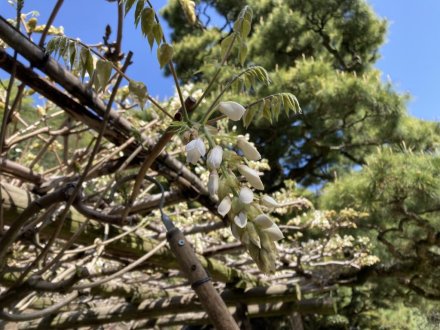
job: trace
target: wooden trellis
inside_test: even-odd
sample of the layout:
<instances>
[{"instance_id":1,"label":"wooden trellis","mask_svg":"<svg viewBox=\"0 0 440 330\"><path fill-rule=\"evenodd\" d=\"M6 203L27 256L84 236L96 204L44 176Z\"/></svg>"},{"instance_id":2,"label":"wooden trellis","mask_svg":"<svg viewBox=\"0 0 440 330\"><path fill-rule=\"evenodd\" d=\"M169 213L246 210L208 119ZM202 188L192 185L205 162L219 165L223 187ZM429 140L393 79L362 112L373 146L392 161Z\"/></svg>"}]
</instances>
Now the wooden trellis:
<instances>
[{"instance_id":1,"label":"wooden trellis","mask_svg":"<svg viewBox=\"0 0 440 330\"><path fill-rule=\"evenodd\" d=\"M180 281L181 258L177 262L171 250L179 249L177 245L170 249L159 244L164 238L164 230L153 225L146 230L128 232L121 216L123 208L115 208L111 214L97 211L77 197L73 202L61 227L56 220L44 221L42 226L34 227L30 215L48 212L55 203L65 203L70 197L68 184L77 182L79 175L72 174L61 179L32 170L1 155L0 162L2 207L4 226L17 227L16 236L2 237L3 246L9 246L13 243L23 248L32 246L35 233L40 239L68 241L75 237L74 243L78 248L96 245L94 251L100 247L95 238L101 237L104 230L109 243L103 246L102 255L116 261L109 273L116 273L123 266L154 251L145 262L138 265L132 273L132 277L142 273L142 281L131 283L129 278L124 281L111 281L81 289L81 283L93 282L93 278L110 274L90 274L81 264L93 259L92 255L73 254L78 262L76 270L65 270L65 276L60 279L46 279L41 276L21 278L23 268L3 265L0 280L4 289L0 295L1 318L17 323L18 328L70 328L120 322L131 322L132 329L183 324L205 324L210 321L187 284L192 275L190 271ZM181 162L167 153L149 136L134 137L132 124L119 113L113 110L107 111L107 106L98 96L27 37L14 29L5 19L0 18L0 38L24 59L28 61L29 66L0 48L0 67L22 83L51 101L66 112L72 120L98 132L102 129L103 118L108 114L108 123L103 132L103 137L120 149L123 155L112 157L104 164L86 176L86 180L115 174L125 162L127 168L137 168L150 157L152 168L179 188L164 193L165 205L173 205L189 197L196 200L217 219L206 225L183 229L183 234L207 233L224 228L225 224L217 214L216 201L210 198L205 184ZM328 292L333 289L332 284L310 281L295 269L287 267L279 277L264 277L256 271L249 272L248 262L234 263L222 257L217 259L218 254L240 250L240 243L222 248L213 244L208 256L197 255L197 259L215 283L231 313L241 322L247 318L313 313L329 314L334 312L331 299L304 298L304 295ZM129 215L144 214L158 208L162 194L155 194L134 202ZM233 325L218 315L219 320L213 320L213 313L210 320L223 329L233 329ZM60 198L45 205L42 200L56 189L60 190ZM206 300L204 306L214 305L216 309L223 302ZM178 233L178 238L172 242L180 244L186 239ZM69 129L59 131L58 136L69 135ZM196 261L192 260L187 266L191 270ZM176 283L167 283L168 278L176 278ZM18 313L4 313L5 307ZM58 263L68 263L68 255ZM215 298L214 292L210 291L208 296ZM155 290L155 285L160 286L160 290ZM104 302L110 306L99 306ZM23 217L23 223L16 222Z\"/></svg>"}]
</instances>

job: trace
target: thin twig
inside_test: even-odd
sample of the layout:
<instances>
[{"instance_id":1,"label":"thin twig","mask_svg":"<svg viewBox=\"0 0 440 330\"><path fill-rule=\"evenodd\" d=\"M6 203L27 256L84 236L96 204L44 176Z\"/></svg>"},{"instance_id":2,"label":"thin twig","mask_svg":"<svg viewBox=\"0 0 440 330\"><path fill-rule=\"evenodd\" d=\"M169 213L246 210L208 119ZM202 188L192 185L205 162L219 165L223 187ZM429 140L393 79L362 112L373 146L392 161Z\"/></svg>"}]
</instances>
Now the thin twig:
<instances>
[{"instance_id":1,"label":"thin twig","mask_svg":"<svg viewBox=\"0 0 440 330\"><path fill-rule=\"evenodd\" d=\"M167 244L167 243L166 239L160 243L154 248L145 255L130 264L117 272L110 276L95 282L84 284L82 284L74 286L75 291L76 290L81 290L98 286L111 280L121 276L141 264L153 255Z\"/></svg>"},{"instance_id":2,"label":"thin twig","mask_svg":"<svg viewBox=\"0 0 440 330\"><path fill-rule=\"evenodd\" d=\"M43 31L38 45L39 47L43 47L48 33L50 28L52 25L58 12L62 5L64 1L65 0L58 0L54 7L48 20Z\"/></svg>"}]
</instances>

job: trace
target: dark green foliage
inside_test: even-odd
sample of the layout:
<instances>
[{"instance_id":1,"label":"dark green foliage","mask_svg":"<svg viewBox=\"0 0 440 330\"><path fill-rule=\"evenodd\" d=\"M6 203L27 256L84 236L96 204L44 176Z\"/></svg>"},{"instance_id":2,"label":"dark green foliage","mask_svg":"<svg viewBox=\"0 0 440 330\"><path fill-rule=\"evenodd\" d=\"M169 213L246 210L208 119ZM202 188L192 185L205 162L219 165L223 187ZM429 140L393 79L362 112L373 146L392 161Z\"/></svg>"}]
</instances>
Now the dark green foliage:
<instances>
[{"instance_id":1,"label":"dark green foliage","mask_svg":"<svg viewBox=\"0 0 440 330\"><path fill-rule=\"evenodd\" d=\"M268 120L251 127L251 136L269 160L272 170L265 178L266 182L276 183L275 188L281 185L284 179L290 178L307 185L320 183L341 175L355 165L363 165L365 156L384 143L397 144L407 137L401 133L409 134L408 130L401 127L407 96L397 94L390 84L381 82L380 73L371 68L378 56L378 48L385 38L386 21L379 19L364 1L281 1L280 2L260 1L247 2L253 9L253 24L248 43L248 58L245 65L260 65L269 70L269 75L273 82L272 86L238 89L223 98L240 99L243 103L281 91L289 92L297 97L304 114L280 115L280 119L275 125ZM245 2L217 1L213 7L231 24L221 31L217 28L197 29L187 24L177 1L171 1L163 13L174 30L172 37L175 42L174 59L178 73L185 79L190 78L202 85L210 80L213 71L212 67L220 57L220 45L232 26L232 15L237 14ZM235 92L244 90L252 94L252 99ZM233 55L228 62L240 65ZM201 1L199 8L209 4ZM227 80L228 72L222 76Z\"/></svg>"},{"instance_id":2,"label":"dark green foliage","mask_svg":"<svg viewBox=\"0 0 440 330\"><path fill-rule=\"evenodd\" d=\"M272 169L264 178L270 190L274 191L285 186L285 179L292 179L306 187L326 187L319 191L318 208L340 210L348 208L370 215L358 220L357 229L346 229L351 236L368 236L381 263L364 269L348 280L353 287L339 290L338 316L329 317L304 317L306 329L435 329L438 304L426 299L438 299L440 295L438 268L440 261L440 157L440 125L410 117L405 109L408 96L397 93L391 84L383 81L374 65L379 56L378 50L385 38L387 22L376 15L365 0L299 0L277 1L258 0L254 1L198 1L199 12L207 6L212 6L220 16L218 27L196 28L187 23L177 1L171 1L163 13L174 31L171 37L175 43L174 59L178 72L184 80L191 79L198 88L205 89L221 57L221 46L232 32L232 18L237 16L243 6L250 5L253 11L253 23L247 44L248 55L243 67L261 66L267 69L271 85L237 81L223 96L221 100L233 100L245 105L280 91L290 93L298 99L302 112L277 113L278 121L274 124L272 113L266 116L264 103L257 108L263 115L254 117L257 107L245 115L244 125L252 124L246 129ZM242 71L242 64L237 58L238 48L233 48L228 64L236 65L236 69L224 69L210 96L214 97L231 79ZM201 116L206 109L202 106L194 116ZM238 132L244 132L243 127L238 127Z\"/></svg>"}]
</instances>

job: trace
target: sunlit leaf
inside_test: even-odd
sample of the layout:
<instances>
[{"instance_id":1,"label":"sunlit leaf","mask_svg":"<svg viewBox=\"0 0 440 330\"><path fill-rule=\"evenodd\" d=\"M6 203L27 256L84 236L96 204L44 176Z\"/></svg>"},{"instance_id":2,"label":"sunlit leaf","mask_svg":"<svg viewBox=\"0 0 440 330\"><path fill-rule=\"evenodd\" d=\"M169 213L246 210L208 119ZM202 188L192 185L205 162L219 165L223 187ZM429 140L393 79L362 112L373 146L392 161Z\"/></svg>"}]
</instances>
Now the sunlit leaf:
<instances>
[{"instance_id":1,"label":"sunlit leaf","mask_svg":"<svg viewBox=\"0 0 440 330\"><path fill-rule=\"evenodd\" d=\"M227 52L234 40L234 35L232 34L222 40L221 45L221 58L223 59L226 55Z\"/></svg>"},{"instance_id":2,"label":"sunlit leaf","mask_svg":"<svg viewBox=\"0 0 440 330\"><path fill-rule=\"evenodd\" d=\"M154 23L155 13L153 9L151 8L145 8L142 10L141 17L141 25L142 33L146 36L147 36L152 32Z\"/></svg>"},{"instance_id":3,"label":"sunlit leaf","mask_svg":"<svg viewBox=\"0 0 440 330\"><path fill-rule=\"evenodd\" d=\"M136 0L126 0L125 3L125 15L129 12L133 5Z\"/></svg>"},{"instance_id":4,"label":"sunlit leaf","mask_svg":"<svg viewBox=\"0 0 440 330\"><path fill-rule=\"evenodd\" d=\"M173 47L170 45L166 43L164 43L158 48L157 53L157 57L161 68L162 68L168 63L172 60L173 54Z\"/></svg>"},{"instance_id":5,"label":"sunlit leaf","mask_svg":"<svg viewBox=\"0 0 440 330\"><path fill-rule=\"evenodd\" d=\"M100 60L99 59L96 65L97 78L99 82L99 85L104 89L108 82L110 78L112 70L112 63L108 61Z\"/></svg>"},{"instance_id":6,"label":"sunlit leaf","mask_svg":"<svg viewBox=\"0 0 440 330\"><path fill-rule=\"evenodd\" d=\"M135 81L134 80L130 80L129 85L129 91L134 97L138 102L140 107L143 109L144 108L148 93L146 85L144 83Z\"/></svg>"},{"instance_id":7,"label":"sunlit leaf","mask_svg":"<svg viewBox=\"0 0 440 330\"><path fill-rule=\"evenodd\" d=\"M160 24L156 23L153 27L153 34L156 41L157 45L161 45L160 44L162 41L163 36L163 32Z\"/></svg>"},{"instance_id":8,"label":"sunlit leaf","mask_svg":"<svg viewBox=\"0 0 440 330\"><path fill-rule=\"evenodd\" d=\"M135 20L135 23L136 27L137 27L141 17L141 14L145 4L145 0L139 0L137 3L135 10L134 16Z\"/></svg>"}]
</instances>

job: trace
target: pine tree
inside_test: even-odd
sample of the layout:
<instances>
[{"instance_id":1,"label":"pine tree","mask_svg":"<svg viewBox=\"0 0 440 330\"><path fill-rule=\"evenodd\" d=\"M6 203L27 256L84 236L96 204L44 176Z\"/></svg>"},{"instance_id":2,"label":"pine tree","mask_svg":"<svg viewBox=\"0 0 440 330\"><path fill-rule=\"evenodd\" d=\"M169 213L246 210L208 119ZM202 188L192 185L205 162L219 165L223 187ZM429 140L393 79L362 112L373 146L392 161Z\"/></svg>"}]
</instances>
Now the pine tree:
<instances>
[{"instance_id":1,"label":"pine tree","mask_svg":"<svg viewBox=\"0 0 440 330\"><path fill-rule=\"evenodd\" d=\"M196 4L199 11L199 24L196 28L182 16L178 1L171 1L163 12L173 30L173 40L176 44L175 58L179 72L188 74L197 87L204 88L212 76L211 61L220 51L218 44L228 36L232 27L230 19L244 5L252 6L254 17L247 50L249 56L243 64L238 60L234 63L237 69L262 65L268 70L272 85L247 87L246 81L227 97L247 103L246 92L254 97L263 97L279 90L291 92L297 97L302 113L279 113L278 121L263 112L257 123L246 130L268 160L271 169L264 178L273 191L285 186L288 178L319 191L316 205L323 209L340 211L349 208L369 214L366 218L356 222L357 228L346 231L356 237L366 236L371 240L374 253L382 262L356 273L352 291L339 290L341 299L340 312L348 318L321 318L320 323L333 328L359 325L365 327L391 329L410 329L435 327L430 321L439 305L429 304L424 299L440 298L436 268L439 262L440 196L438 177L440 136L439 123L423 121L408 115L406 105L409 95L397 93L392 84L381 79L381 73L374 66L380 55L378 50L386 35L387 21L377 16L365 0L317 1L201 1ZM201 65L205 70L194 72ZM214 13L208 18L206 12Z\"/></svg>"}]
</instances>

